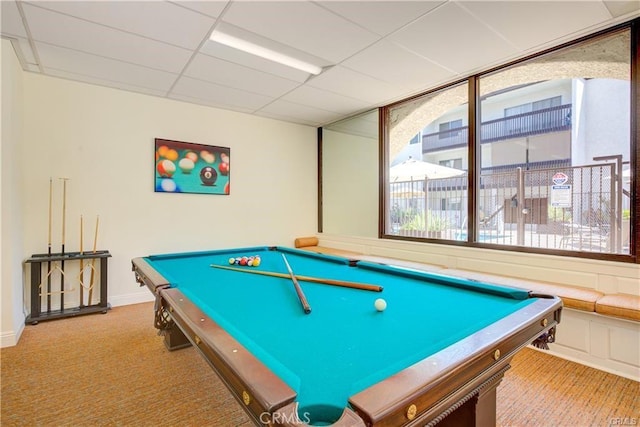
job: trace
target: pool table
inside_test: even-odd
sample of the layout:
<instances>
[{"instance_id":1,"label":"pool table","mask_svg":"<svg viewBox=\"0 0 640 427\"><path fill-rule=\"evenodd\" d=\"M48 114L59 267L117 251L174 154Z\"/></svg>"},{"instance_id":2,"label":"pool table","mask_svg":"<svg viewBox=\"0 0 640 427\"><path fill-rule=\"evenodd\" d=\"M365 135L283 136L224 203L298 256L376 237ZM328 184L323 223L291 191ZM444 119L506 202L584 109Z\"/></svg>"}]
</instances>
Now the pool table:
<instances>
[{"instance_id":1,"label":"pool table","mask_svg":"<svg viewBox=\"0 0 640 427\"><path fill-rule=\"evenodd\" d=\"M496 389L516 352L536 339L551 342L561 314L562 302L556 296L536 295L528 291L385 264L355 260L290 248L263 246L156 255L132 259L132 267L138 284L147 286L156 296L155 325L164 335L169 350L191 345L196 347L257 425L300 425L375 426L432 425L479 426L496 425ZM259 256L259 266L229 265L242 256ZM303 295L297 293L290 273L295 276ZM374 306L377 299L385 299L386 309ZM308 302L309 312L303 311L302 298Z\"/></svg>"}]
</instances>

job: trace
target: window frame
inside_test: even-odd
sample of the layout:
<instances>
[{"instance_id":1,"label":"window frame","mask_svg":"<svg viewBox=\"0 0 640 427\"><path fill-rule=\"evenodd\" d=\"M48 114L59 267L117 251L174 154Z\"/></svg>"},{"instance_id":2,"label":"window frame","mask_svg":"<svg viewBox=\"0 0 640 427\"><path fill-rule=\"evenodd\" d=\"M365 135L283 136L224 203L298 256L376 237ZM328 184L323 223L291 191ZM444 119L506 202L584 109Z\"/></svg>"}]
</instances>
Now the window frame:
<instances>
[{"instance_id":1,"label":"window frame","mask_svg":"<svg viewBox=\"0 0 640 427\"><path fill-rule=\"evenodd\" d=\"M416 241L424 243L483 248L514 252L524 252L575 258L581 258L632 263L640 263L640 117L640 17L632 20L527 56L449 83L379 108L380 136L379 134L380 181L378 235L379 239ZM389 183L388 168L389 161L387 148L389 143L387 121L391 109L416 99L467 82L469 95L468 122L468 191L467 232L469 236L475 236L477 229L477 191L480 179L480 170L479 143L476 133L481 122L480 113L479 81L481 77L580 43L626 29L630 30L630 127L630 165L634 177L631 188L631 222L629 254L615 254L596 252L589 252L491 244L478 241L461 241L386 234L385 227L387 220L386 206L388 202L386 192Z\"/></svg>"}]
</instances>

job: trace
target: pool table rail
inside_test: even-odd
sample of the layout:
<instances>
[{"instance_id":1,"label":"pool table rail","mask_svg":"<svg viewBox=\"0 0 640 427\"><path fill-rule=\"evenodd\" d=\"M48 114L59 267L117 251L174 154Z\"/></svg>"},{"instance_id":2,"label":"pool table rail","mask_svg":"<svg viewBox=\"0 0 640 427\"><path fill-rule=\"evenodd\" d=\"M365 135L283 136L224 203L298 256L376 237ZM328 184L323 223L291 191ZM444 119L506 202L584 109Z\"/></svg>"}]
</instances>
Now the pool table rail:
<instances>
[{"instance_id":1,"label":"pool table rail","mask_svg":"<svg viewBox=\"0 0 640 427\"><path fill-rule=\"evenodd\" d=\"M267 415L295 401L297 393L254 356L241 344L194 304L177 288L164 288L159 291L164 303L168 306L170 316L190 342L197 349L242 406L258 425L262 425Z\"/></svg>"},{"instance_id":2,"label":"pool table rail","mask_svg":"<svg viewBox=\"0 0 640 427\"><path fill-rule=\"evenodd\" d=\"M159 289L171 286L170 282L159 273L152 267L148 263L143 257L132 258L132 270L134 273L136 282L141 286L146 286L154 295L158 295Z\"/></svg>"},{"instance_id":3,"label":"pool table rail","mask_svg":"<svg viewBox=\"0 0 640 427\"><path fill-rule=\"evenodd\" d=\"M540 298L514 313L394 375L389 378L358 393L349 399L350 406L371 426L421 426L440 421L439 425L457 425L478 426L495 425L495 391L515 354L538 337L556 327L560 320L562 301L556 297ZM470 408L460 410L464 404Z\"/></svg>"}]
</instances>

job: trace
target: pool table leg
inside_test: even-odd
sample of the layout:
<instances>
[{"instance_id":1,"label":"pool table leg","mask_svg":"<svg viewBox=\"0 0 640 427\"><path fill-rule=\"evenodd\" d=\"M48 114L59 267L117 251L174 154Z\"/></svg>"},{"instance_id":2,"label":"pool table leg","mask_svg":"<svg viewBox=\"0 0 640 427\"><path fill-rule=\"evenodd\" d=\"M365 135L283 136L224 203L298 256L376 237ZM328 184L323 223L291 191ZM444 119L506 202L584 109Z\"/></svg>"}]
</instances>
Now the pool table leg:
<instances>
[{"instance_id":1,"label":"pool table leg","mask_svg":"<svg viewBox=\"0 0 640 427\"><path fill-rule=\"evenodd\" d=\"M511 366L507 365L499 374L494 376L482 384L473 397L466 401L437 423L437 427L457 427L461 426L478 427L495 427L497 418L496 413L496 394L497 388L501 382L504 372ZM427 426L433 426L430 422Z\"/></svg>"},{"instance_id":2,"label":"pool table leg","mask_svg":"<svg viewBox=\"0 0 640 427\"><path fill-rule=\"evenodd\" d=\"M157 295L155 305L155 314L154 325L158 330L158 334L164 336L164 343L169 352L190 346L191 344L187 337L173 320L169 314L170 308L166 307L166 302L162 299L160 295Z\"/></svg>"},{"instance_id":3,"label":"pool table leg","mask_svg":"<svg viewBox=\"0 0 640 427\"><path fill-rule=\"evenodd\" d=\"M172 351L180 349L191 346L191 343L177 325L173 324L171 328L164 333L164 343L166 347L169 351Z\"/></svg>"}]
</instances>

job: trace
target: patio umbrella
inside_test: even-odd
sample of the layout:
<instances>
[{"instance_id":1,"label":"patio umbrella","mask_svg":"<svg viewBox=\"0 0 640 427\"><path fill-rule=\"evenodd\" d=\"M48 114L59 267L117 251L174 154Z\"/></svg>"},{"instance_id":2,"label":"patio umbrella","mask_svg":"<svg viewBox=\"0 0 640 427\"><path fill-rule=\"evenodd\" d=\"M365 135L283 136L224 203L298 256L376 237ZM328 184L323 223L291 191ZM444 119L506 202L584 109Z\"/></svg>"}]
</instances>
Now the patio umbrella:
<instances>
[{"instance_id":1,"label":"patio umbrella","mask_svg":"<svg viewBox=\"0 0 640 427\"><path fill-rule=\"evenodd\" d=\"M409 181L427 179L434 179L455 177L465 174L465 171L436 164L417 160L412 158L410 158L390 168L390 176L392 182L403 181Z\"/></svg>"},{"instance_id":2,"label":"patio umbrella","mask_svg":"<svg viewBox=\"0 0 640 427\"><path fill-rule=\"evenodd\" d=\"M390 168L390 182L413 181L420 180L424 180L423 188L424 202L424 208L422 212L423 215L425 232L427 228L427 216L429 208L428 201L428 180L448 178L464 175L465 171L418 160L411 158Z\"/></svg>"}]
</instances>

